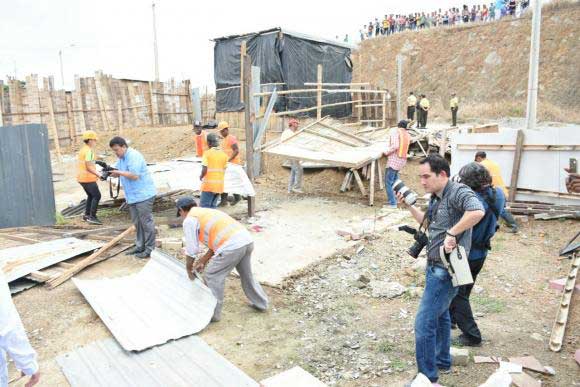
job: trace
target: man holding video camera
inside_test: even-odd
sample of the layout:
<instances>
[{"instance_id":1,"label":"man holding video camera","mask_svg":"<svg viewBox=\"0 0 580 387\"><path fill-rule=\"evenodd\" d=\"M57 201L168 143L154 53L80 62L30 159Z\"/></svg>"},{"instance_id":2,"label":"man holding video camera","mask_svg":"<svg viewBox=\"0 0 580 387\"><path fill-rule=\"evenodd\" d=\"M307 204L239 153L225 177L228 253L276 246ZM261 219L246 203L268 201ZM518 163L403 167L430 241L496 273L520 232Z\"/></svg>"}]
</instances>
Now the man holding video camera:
<instances>
[{"instance_id":1,"label":"man holding video camera","mask_svg":"<svg viewBox=\"0 0 580 387\"><path fill-rule=\"evenodd\" d=\"M444 158L436 154L432 154L422 160L419 167L421 184L427 193L432 193L428 208L425 213L413 205L409 206L401 192L397 192L398 203L409 209L413 217L428 231L426 281L425 287L415 322L416 358L418 371L426 376L434 384L438 382L439 371L448 372L451 366L450 346L451 342L451 323L449 311L449 305L457 293L457 288L453 286L452 278L441 257L440 248L444 248L445 253L449 254L460 245L469 254L471 239L471 228L481 220L485 214L484 208L474 192L468 186L449 180L450 166Z\"/></svg>"}]
</instances>

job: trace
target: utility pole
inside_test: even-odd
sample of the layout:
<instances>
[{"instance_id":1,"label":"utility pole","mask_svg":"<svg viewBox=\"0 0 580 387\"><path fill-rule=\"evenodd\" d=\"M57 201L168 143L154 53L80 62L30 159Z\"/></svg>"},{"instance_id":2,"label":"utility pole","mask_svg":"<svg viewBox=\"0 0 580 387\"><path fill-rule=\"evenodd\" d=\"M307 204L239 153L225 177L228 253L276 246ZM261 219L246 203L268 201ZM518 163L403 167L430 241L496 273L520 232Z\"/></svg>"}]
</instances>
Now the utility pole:
<instances>
[{"instance_id":1,"label":"utility pole","mask_svg":"<svg viewBox=\"0 0 580 387\"><path fill-rule=\"evenodd\" d=\"M155 8L155 3L152 3L153 23L153 37L154 51L155 73L155 81L159 83L159 69L158 56L157 35L156 23Z\"/></svg>"},{"instance_id":2,"label":"utility pole","mask_svg":"<svg viewBox=\"0 0 580 387\"><path fill-rule=\"evenodd\" d=\"M62 54L62 50L63 49L59 50L59 57L60 67L61 83L63 90L65 86L64 83L64 76L63 63Z\"/></svg>"},{"instance_id":3,"label":"utility pole","mask_svg":"<svg viewBox=\"0 0 580 387\"><path fill-rule=\"evenodd\" d=\"M539 66L540 38L541 22L541 0L534 0L534 5L532 22L531 41L530 56L527 105L526 116L526 127L528 130L532 130L536 129L537 115L537 106L538 88L539 78L538 80Z\"/></svg>"},{"instance_id":4,"label":"utility pole","mask_svg":"<svg viewBox=\"0 0 580 387\"><path fill-rule=\"evenodd\" d=\"M397 122L399 122L402 118L401 112L402 112L401 107L402 91L402 73L403 59L402 55L398 54L396 58L397 62L397 99L396 104L397 112L396 116L397 118Z\"/></svg>"}]
</instances>

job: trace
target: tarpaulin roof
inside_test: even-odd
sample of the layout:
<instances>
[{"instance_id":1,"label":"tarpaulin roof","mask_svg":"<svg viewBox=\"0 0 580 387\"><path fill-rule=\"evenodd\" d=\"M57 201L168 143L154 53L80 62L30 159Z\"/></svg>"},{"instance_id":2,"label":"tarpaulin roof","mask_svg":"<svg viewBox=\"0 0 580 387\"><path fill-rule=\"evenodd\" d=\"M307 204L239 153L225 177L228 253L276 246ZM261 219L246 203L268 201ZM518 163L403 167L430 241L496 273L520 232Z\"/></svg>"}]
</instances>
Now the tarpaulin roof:
<instances>
[{"instance_id":1,"label":"tarpaulin roof","mask_svg":"<svg viewBox=\"0 0 580 387\"><path fill-rule=\"evenodd\" d=\"M317 64L323 65L323 81L327 83L350 83L352 78L351 45L276 28L248 34L227 36L215 39L214 56L214 74L216 86L216 99L217 111L241 111L245 106L240 100L240 80L241 60L240 56L242 41L246 41L246 49L252 60L252 65L260 67L260 84L283 83L282 90L304 89L304 83L317 81ZM280 96L275 107L277 111L302 109L316 105L316 93L306 93ZM350 115L351 104L322 109L324 115L328 114L339 117ZM351 96L347 93L323 94L323 104L328 104L349 101Z\"/></svg>"}]
</instances>

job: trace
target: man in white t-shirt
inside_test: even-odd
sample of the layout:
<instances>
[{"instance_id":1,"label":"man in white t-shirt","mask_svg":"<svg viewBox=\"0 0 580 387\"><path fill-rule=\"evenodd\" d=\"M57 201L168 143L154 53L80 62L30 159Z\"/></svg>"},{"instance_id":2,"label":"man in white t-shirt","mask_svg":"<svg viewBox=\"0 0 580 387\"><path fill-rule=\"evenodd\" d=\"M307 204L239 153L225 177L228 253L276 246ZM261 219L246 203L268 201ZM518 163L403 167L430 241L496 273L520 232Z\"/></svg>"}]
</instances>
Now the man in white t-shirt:
<instances>
[{"instance_id":1,"label":"man in white t-shirt","mask_svg":"<svg viewBox=\"0 0 580 387\"><path fill-rule=\"evenodd\" d=\"M230 272L235 268L239 275L244 293L251 302L251 306L260 311L265 311L268 306L268 298L260 285L253 277L251 266L251 256L254 248L253 241L247 229L233 218L218 209L199 208L192 197L182 197L176 201L177 214L183 221L183 228L185 239L186 268L188 276L192 281L196 276L196 272L203 272L206 285L211 289L217 300L217 304L212 318L214 322L220 320L224 297L225 280ZM209 250L195 261L195 257L200 252L200 244L206 245Z\"/></svg>"}]
</instances>

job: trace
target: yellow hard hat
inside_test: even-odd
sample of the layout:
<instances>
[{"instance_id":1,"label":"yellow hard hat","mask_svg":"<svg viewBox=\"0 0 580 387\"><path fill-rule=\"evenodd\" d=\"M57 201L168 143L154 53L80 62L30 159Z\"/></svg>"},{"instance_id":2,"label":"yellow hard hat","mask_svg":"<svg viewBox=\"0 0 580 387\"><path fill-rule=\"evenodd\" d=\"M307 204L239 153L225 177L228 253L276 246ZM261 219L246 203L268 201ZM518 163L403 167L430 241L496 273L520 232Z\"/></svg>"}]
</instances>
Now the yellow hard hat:
<instances>
[{"instance_id":1,"label":"yellow hard hat","mask_svg":"<svg viewBox=\"0 0 580 387\"><path fill-rule=\"evenodd\" d=\"M218 126L218 130L220 131L224 129L229 128L229 123L226 121L222 121L220 122L219 122Z\"/></svg>"},{"instance_id":2,"label":"yellow hard hat","mask_svg":"<svg viewBox=\"0 0 580 387\"><path fill-rule=\"evenodd\" d=\"M97 135L94 131L90 130L83 132L82 137L83 140L97 140Z\"/></svg>"}]
</instances>

